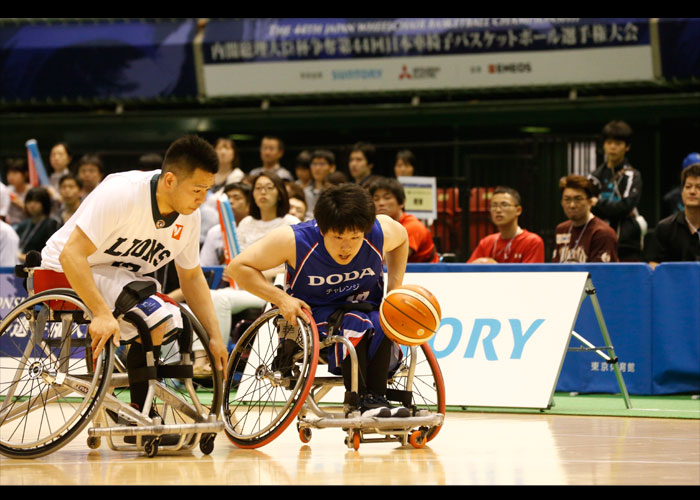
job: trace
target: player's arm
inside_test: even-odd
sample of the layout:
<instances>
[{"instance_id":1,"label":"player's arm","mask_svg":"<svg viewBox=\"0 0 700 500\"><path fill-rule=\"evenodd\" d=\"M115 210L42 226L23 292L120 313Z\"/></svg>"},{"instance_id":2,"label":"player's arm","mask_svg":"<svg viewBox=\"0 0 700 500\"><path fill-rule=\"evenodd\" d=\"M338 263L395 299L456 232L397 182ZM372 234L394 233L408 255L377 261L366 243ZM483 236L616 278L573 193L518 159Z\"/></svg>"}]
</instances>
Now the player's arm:
<instances>
[{"instance_id":1,"label":"player's arm","mask_svg":"<svg viewBox=\"0 0 700 500\"><path fill-rule=\"evenodd\" d=\"M270 303L275 304L287 321L294 323L297 317L303 317L302 308L311 309L306 303L289 295L284 291L270 283L262 272L286 264L295 265L296 253L295 237L292 229L288 225L274 229L266 236L251 245L232 260L226 268L225 274L233 278L238 286Z\"/></svg>"},{"instance_id":2,"label":"player's arm","mask_svg":"<svg viewBox=\"0 0 700 500\"><path fill-rule=\"evenodd\" d=\"M119 346L120 328L109 307L97 288L87 258L97 250L95 246L78 225L76 226L59 256L59 258L63 271L71 286L92 313L93 317L89 327L89 331L92 341L93 356L97 358L106 343L111 337L115 345Z\"/></svg>"},{"instance_id":3,"label":"player's arm","mask_svg":"<svg viewBox=\"0 0 700 500\"><path fill-rule=\"evenodd\" d=\"M180 283L180 288L187 304L209 335L209 346L215 361L216 369L222 371L227 363L228 353L221 334L208 285L200 266L190 269L181 268L176 263L176 269Z\"/></svg>"},{"instance_id":4,"label":"player's arm","mask_svg":"<svg viewBox=\"0 0 700 500\"><path fill-rule=\"evenodd\" d=\"M384 246L383 251L387 268L387 281L386 288L387 292L402 285L406 267L409 251L408 235L405 228L400 223L385 215L378 215L377 219L381 225L384 236Z\"/></svg>"}]
</instances>

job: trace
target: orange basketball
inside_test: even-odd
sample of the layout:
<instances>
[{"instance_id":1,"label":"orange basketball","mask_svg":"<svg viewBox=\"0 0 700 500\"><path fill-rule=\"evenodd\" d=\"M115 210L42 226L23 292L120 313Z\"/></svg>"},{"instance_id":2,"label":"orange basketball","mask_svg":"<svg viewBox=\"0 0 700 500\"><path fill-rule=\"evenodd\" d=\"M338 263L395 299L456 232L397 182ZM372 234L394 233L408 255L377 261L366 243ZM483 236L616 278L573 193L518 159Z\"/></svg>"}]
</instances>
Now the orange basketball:
<instances>
[{"instance_id":1,"label":"orange basketball","mask_svg":"<svg viewBox=\"0 0 700 500\"><path fill-rule=\"evenodd\" d=\"M420 345L428 341L437 331L440 325L441 317L441 311L439 303L433 294L423 287L415 285L405 285L393 290L387 294L379 309L381 326L387 337L400 344L407 345Z\"/></svg>"}]
</instances>

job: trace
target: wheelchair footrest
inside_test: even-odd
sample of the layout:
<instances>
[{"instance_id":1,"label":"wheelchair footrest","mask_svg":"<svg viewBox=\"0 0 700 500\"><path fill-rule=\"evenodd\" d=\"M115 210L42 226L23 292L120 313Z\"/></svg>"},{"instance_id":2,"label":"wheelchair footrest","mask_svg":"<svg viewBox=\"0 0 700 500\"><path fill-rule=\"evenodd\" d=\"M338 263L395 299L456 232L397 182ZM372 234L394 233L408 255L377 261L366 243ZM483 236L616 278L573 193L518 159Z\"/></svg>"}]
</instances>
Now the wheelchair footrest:
<instances>
[{"instance_id":1,"label":"wheelchair footrest","mask_svg":"<svg viewBox=\"0 0 700 500\"><path fill-rule=\"evenodd\" d=\"M126 436L153 435L157 436L169 434L193 434L216 433L220 432L224 430L224 422L216 420L212 415L212 420L207 422L183 424L129 426L95 427L88 429L88 436Z\"/></svg>"},{"instance_id":2,"label":"wheelchair footrest","mask_svg":"<svg viewBox=\"0 0 700 500\"><path fill-rule=\"evenodd\" d=\"M362 417L362 416L343 418L320 418L315 420L301 419L299 422L300 427L329 428L377 429L397 429L404 430L422 426L435 426L442 425L444 419L444 415L439 413L430 413L426 412L417 416L402 418L392 418Z\"/></svg>"}]
</instances>

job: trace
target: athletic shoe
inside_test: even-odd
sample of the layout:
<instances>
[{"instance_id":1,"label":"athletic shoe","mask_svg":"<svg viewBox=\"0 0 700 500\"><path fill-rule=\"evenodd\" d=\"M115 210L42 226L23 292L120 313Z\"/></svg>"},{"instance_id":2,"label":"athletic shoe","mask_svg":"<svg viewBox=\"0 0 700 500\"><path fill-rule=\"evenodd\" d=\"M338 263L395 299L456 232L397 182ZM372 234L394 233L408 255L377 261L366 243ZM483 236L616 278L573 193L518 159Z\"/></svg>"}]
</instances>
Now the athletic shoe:
<instances>
[{"instance_id":1,"label":"athletic shoe","mask_svg":"<svg viewBox=\"0 0 700 500\"><path fill-rule=\"evenodd\" d=\"M387 400L377 397L374 393L369 393L360 396L360 409L363 417L373 417L386 418L391 416L391 410Z\"/></svg>"}]
</instances>

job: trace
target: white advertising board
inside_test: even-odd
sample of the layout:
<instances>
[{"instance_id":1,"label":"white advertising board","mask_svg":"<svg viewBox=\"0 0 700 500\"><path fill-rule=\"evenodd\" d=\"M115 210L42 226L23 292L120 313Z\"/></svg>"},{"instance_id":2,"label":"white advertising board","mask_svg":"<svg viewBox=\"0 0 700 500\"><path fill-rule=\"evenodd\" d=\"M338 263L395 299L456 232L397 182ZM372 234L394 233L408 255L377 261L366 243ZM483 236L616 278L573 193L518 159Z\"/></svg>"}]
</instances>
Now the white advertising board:
<instances>
[{"instance_id":1,"label":"white advertising board","mask_svg":"<svg viewBox=\"0 0 700 500\"><path fill-rule=\"evenodd\" d=\"M550 403L577 316L588 274L584 272L540 273L407 273L403 283L421 285L433 293L441 305L442 321L438 333L429 341L444 375L447 405L546 408Z\"/></svg>"},{"instance_id":2,"label":"white advertising board","mask_svg":"<svg viewBox=\"0 0 700 500\"><path fill-rule=\"evenodd\" d=\"M217 64L204 66L205 93L210 97L264 94L307 94L326 92L462 89L486 87L596 83L618 81L647 81L653 79L652 57L648 47L622 47L622 48L562 50L555 53L521 52L514 54L484 54L365 59L345 61L293 61L247 64Z\"/></svg>"}]
</instances>

